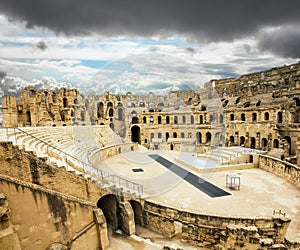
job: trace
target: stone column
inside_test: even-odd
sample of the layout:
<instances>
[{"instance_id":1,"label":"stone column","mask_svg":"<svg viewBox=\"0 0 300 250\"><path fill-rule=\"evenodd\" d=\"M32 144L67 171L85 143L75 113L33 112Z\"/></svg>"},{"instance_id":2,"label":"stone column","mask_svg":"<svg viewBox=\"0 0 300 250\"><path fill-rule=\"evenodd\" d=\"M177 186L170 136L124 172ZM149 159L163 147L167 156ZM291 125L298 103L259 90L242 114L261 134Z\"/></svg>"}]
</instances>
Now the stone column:
<instances>
[{"instance_id":1,"label":"stone column","mask_svg":"<svg viewBox=\"0 0 300 250\"><path fill-rule=\"evenodd\" d=\"M17 109L16 102L16 97L12 96L4 96L2 99L2 115L3 127L17 127L18 125Z\"/></svg>"},{"instance_id":2,"label":"stone column","mask_svg":"<svg viewBox=\"0 0 300 250\"><path fill-rule=\"evenodd\" d=\"M119 212L119 225L121 225L123 231L128 235L136 234L135 233L135 227L134 212L129 202L118 202L120 214Z\"/></svg>"},{"instance_id":3,"label":"stone column","mask_svg":"<svg viewBox=\"0 0 300 250\"><path fill-rule=\"evenodd\" d=\"M104 250L108 248L109 244L107 228L107 225L105 217L101 209L98 208L93 210L94 214L94 218L97 226L98 236L100 244L99 249Z\"/></svg>"}]
</instances>

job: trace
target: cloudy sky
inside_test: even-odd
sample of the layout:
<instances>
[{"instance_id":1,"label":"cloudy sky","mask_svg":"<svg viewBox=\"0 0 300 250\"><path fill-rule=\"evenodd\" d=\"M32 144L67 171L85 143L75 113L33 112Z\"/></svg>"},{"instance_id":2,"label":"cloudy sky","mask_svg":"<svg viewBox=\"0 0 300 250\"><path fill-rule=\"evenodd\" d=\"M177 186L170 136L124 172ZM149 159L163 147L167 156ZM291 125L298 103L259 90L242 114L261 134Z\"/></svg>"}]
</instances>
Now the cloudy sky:
<instances>
[{"instance_id":1,"label":"cloudy sky","mask_svg":"<svg viewBox=\"0 0 300 250\"><path fill-rule=\"evenodd\" d=\"M21 87L31 85L40 88L59 88L63 86L79 88L83 93L101 93L106 90L123 93L129 92L142 93L149 91L160 92L177 89L196 88L208 80L238 76L247 73L298 62L300 57L300 0L243 0L204 0L108 0L64 0L60 1L38 0L0 0L0 95L17 93Z\"/></svg>"}]
</instances>

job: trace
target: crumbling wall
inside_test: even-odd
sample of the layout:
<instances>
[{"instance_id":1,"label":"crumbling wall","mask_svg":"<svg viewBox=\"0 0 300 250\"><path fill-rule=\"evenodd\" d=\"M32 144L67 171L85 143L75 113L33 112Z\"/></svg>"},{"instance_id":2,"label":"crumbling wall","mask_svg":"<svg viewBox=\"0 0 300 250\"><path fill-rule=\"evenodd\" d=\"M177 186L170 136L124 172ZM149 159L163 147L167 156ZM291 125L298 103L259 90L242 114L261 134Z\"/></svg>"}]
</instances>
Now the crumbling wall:
<instances>
[{"instance_id":1,"label":"crumbling wall","mask_svg":"<svg viewBox=\"0 0 300 250\"><path fill-rule=\"evenodd\" d=\"M158 204L151 201L145 201L143 216L144 226L154 231L171 238L177 235L184 241L197 246L212 249L267 249L274 244L279 244L284 243L284 239L290 220L284 217L256 218L237 218L213 215L197 214L172 208L165 205ZM181 231L176 230L180 224Z\"/></svg>"}]
</instances>

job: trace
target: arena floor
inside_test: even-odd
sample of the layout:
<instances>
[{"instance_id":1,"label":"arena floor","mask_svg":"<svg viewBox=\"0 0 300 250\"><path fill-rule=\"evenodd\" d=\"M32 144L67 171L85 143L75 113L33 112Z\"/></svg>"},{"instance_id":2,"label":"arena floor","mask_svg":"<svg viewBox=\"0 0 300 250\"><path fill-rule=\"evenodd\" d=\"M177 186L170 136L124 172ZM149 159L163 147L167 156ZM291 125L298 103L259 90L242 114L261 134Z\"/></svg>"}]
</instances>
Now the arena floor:
<instances>
[{"instance_id":1,"label":"arena floor","mask_svg":"<svg viewBox=\"0 0 300 250\"><path fill-rule=\"evenodd\" d=\"M144 152L133 152L121 154L110 158L102 162L98 167L105 170L119 175L141 184L144 186L145 197L150 200L176 208L187 210L193 212L223 216L242 217L269 217L273 215L273 210L277 211L281 210L286 216L292 220L288 229L286 238L293 240L300 241L300 189L291 184L285 180L263 170L255 168L243 170L228 171L204 173L201 174L191 171L196 175L231 194L225 196L212 198L208 195L187 182L182 178L160 164L149 156L151 154L157 154L173 162L175 157L195 157L195 155L181 152L171 151L146 151ZM241 186L240 190L232 189L226 187L226 175L229 173L234 173L240 176L241 182ZM185 167L177 163L176 164L184 168Z\"/></svg>"}]
</instances>

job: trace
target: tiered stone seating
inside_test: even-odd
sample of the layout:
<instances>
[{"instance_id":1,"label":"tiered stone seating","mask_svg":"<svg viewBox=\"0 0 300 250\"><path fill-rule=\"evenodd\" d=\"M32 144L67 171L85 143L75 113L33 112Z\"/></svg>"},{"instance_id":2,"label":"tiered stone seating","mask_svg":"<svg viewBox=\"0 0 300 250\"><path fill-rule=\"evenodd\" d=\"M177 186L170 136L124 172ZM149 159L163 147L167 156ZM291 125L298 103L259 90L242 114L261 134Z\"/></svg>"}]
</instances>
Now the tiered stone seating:
<instances>
[{"instance_id":1,"label":"tiered stone seating","mask_svg":"<svg viewBox=\"0 0 300 250\"><path fill-rule=\"evenodd\" d=\"M12 141L13 144L25 149L27 151L33 151L39 157L47 157L49 163L53 163L58 167L64 167L67 171L74 172L79 175L83 175L88 178L91 178L95 182L102 186L114 185L111 187L116 188L115 183L110 183L113 175L104 172L93 167L89 160L90 156L95 152L105 147L124 143L123 139L114 133L109 127L104 125L105 126L90 126L60 127L24 127L12 129L0 129L0 141ZM117 179L120 177L114 176L113 178ZM124 187L118 187L123 190Z\"/></svg>"}]
</instances>

